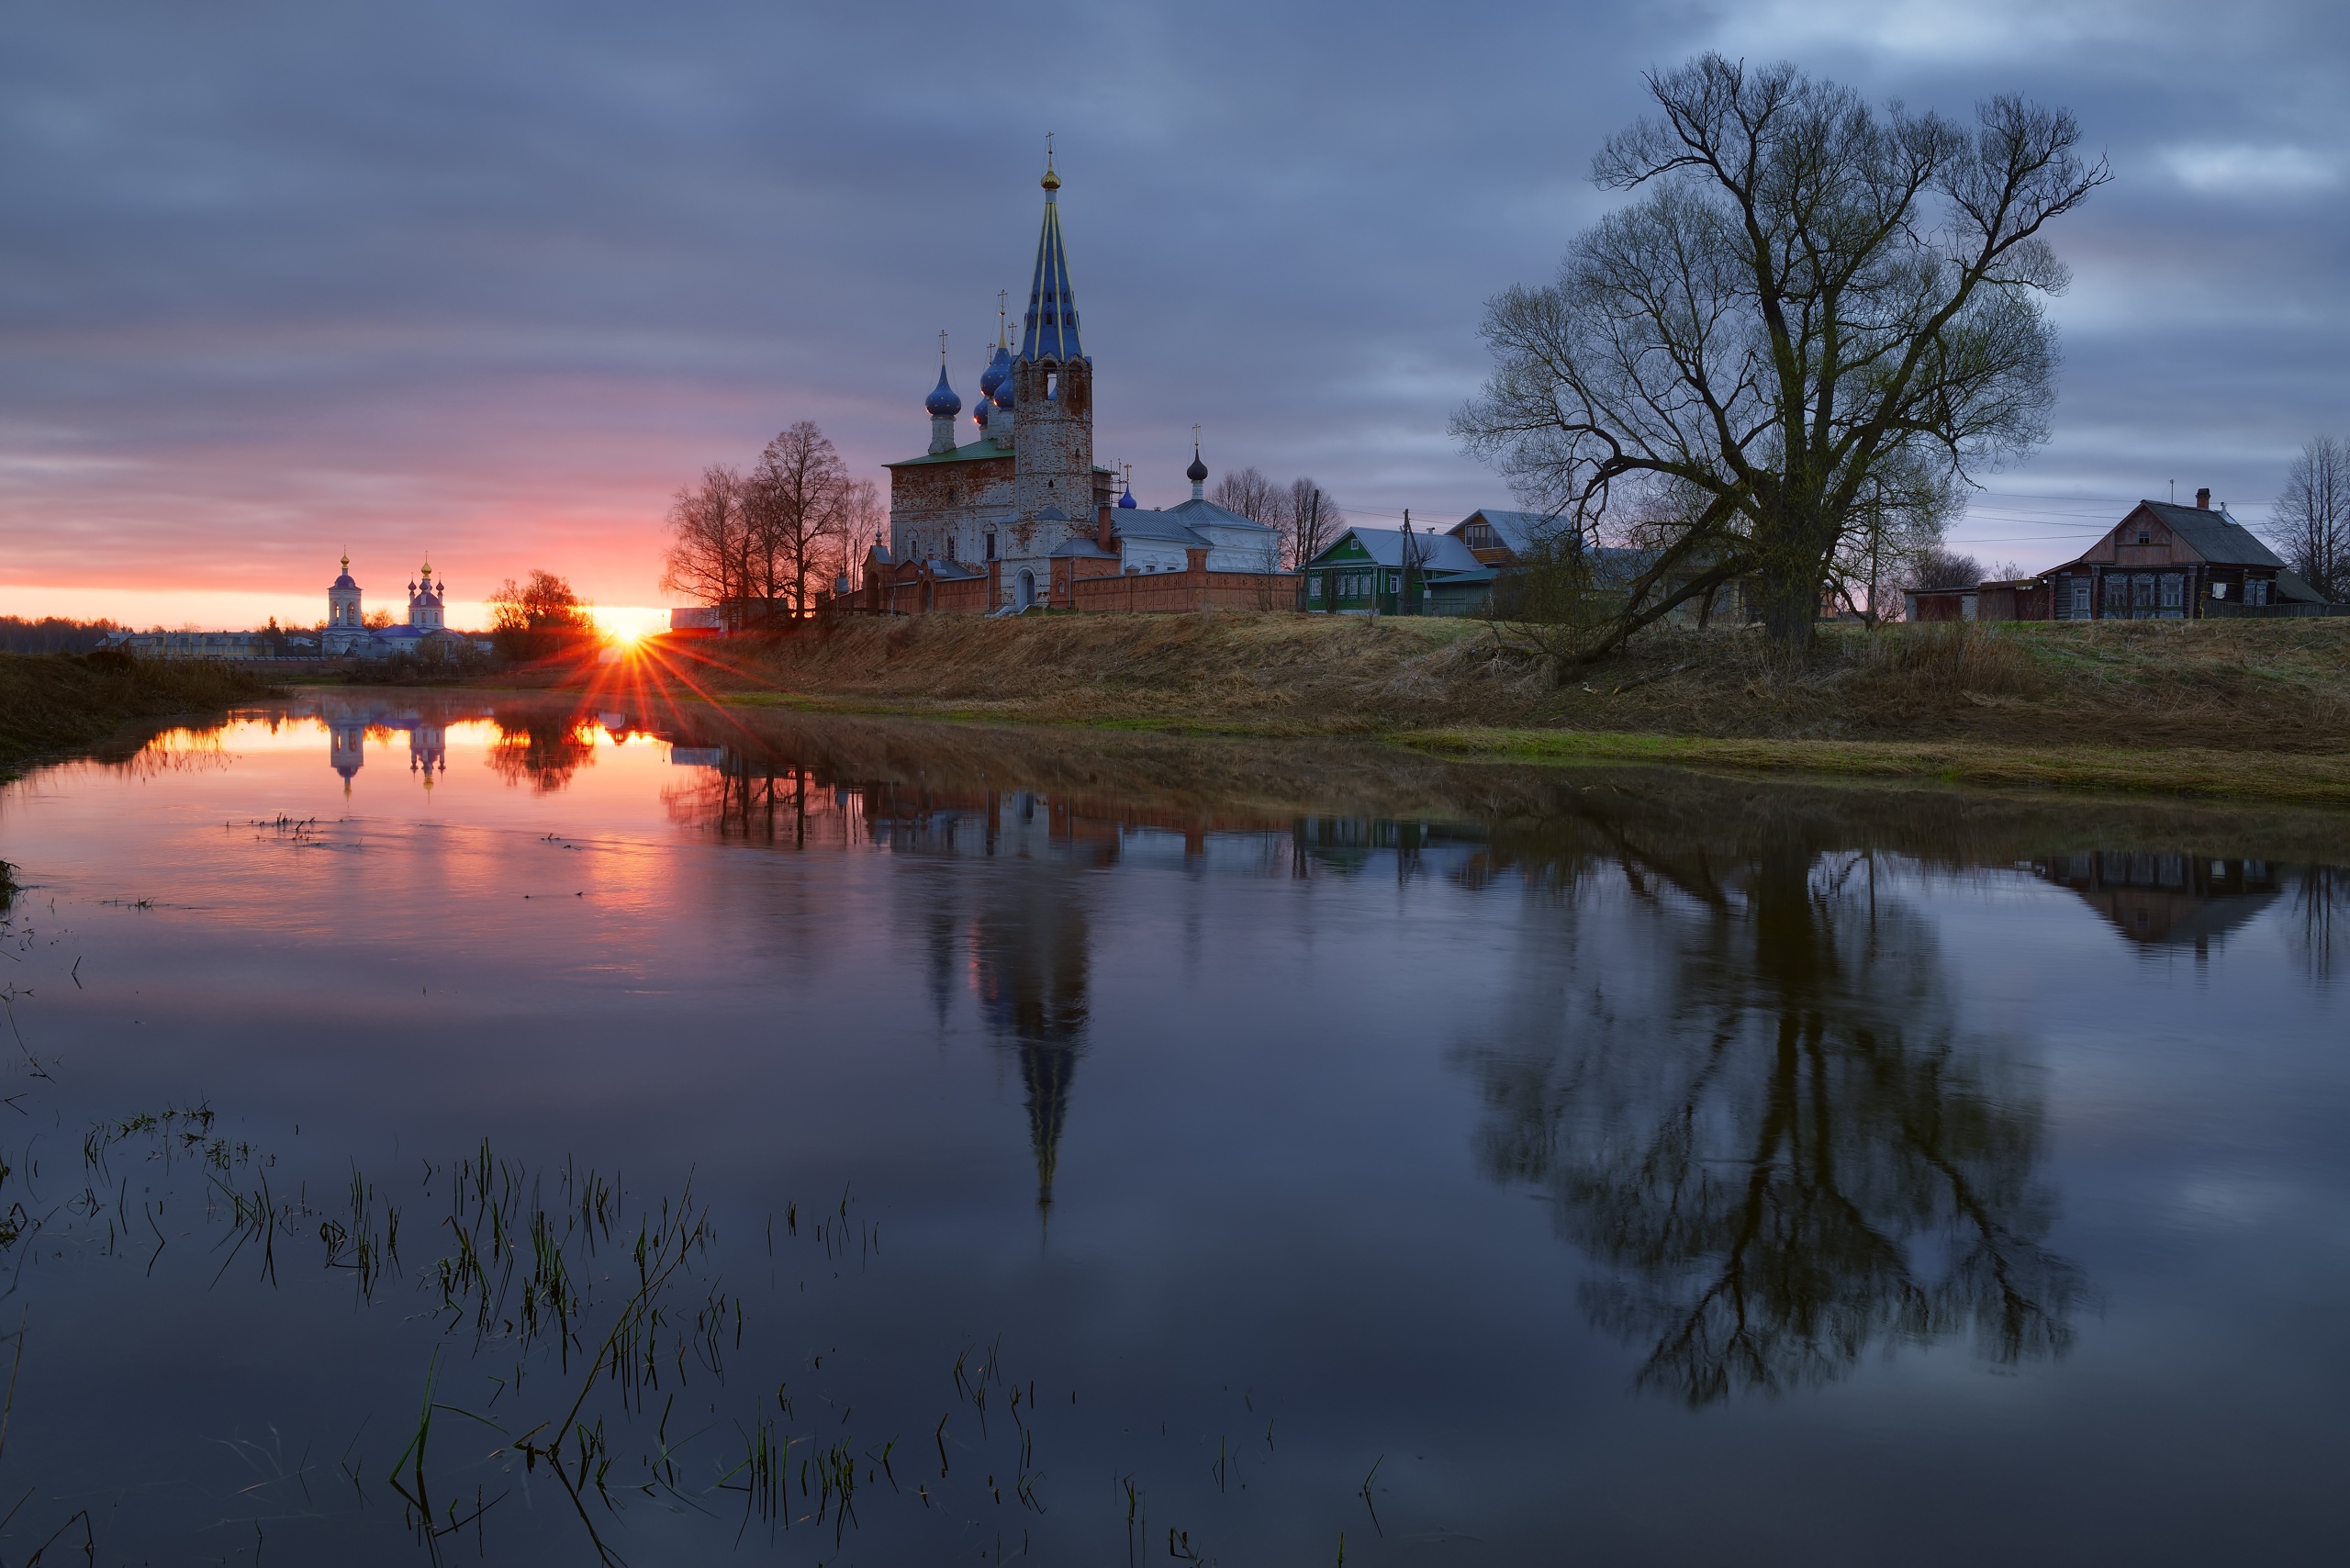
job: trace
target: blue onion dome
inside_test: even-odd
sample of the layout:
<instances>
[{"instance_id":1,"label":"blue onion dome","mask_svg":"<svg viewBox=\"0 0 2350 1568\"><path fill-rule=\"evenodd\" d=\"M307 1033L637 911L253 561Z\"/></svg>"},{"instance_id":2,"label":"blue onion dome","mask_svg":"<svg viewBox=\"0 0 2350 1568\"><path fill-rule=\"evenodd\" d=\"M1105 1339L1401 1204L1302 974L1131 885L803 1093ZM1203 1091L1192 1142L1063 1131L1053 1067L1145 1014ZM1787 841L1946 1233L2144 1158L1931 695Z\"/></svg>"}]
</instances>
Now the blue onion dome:
<instances>
[{"instance_id":1,"label":"blue onion dome","mask_svg":"<svg viewBox=\"0 0 2350 1568\"><path fill-rule=\"evenodd\" d=\"M1007 375L994 394L994 402L999 409L1013 409L1014 404L1014 380L1011 375Z\"/></svg>"},{"instance_id":2,"label":"blue onion dome","mask_svg":"<svg viewBox=\"0 0 2350 1568\"><path fill-rule=\"evenodd\" d=\"M1121 509L1137 509L1137 503L1131 494L1130 485L1122 495L1116 505Z\"/></svg>"},{"instance_id":3,"label":"blue onion dome","mask_svg":"<svg viewBox=\"0 0 2350 1568\"><path fill-rule=\"evenodd\" d=\"M979 381L980 393L984 398L994 398L1011 375L1012 364L1007 347L1000 343Z\"/></svg>"},{"instance_id":4,"label":"blue onion dome","mask_svg":"<svg viewBox=\"0 0 2350 1568\"><path fill-rule=\"evenodd\" d=\"M951 419L960 412L961 405L959 398L949 386L946 368L942 366L937 385L925 400L925 408L934 418Z\"/></svg>"},{"instance_id":5,"label":"blue onion dome","mask_svg":"<svg viewBox=\"0 0 2350 1568\"><path fill-rule=\"evenodd\" d=\"M1203 483L1209 475L1209 471L1201 457L1195 445L1195 454L1192 462L1186 470L1186 477L1194 484Z\"/></svg>"}]
</instances>

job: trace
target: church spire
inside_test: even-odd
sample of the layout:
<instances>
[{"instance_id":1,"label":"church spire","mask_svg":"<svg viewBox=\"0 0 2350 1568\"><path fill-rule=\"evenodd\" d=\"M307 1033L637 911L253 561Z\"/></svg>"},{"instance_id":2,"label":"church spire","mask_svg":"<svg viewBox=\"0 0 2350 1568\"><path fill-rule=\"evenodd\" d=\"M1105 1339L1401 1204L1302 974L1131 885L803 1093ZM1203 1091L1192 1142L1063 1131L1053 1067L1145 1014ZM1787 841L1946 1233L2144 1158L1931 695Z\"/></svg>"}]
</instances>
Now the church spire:
<instances>
[{"instance_id":1,"label":"church spire","mask_svg":"<svg viewBox=\"0 0 2350 1568\"><path fill-rule=\"evenodd\" d=\"M1054 169L1048 143L1047 169L1041 183L1046 194L1046 205L1030 298L1024 320L1023 360L1068 363L1083 358L1076 308L1070 287L1057 200L1060 181Z\"/></svg>"}]
</instances>

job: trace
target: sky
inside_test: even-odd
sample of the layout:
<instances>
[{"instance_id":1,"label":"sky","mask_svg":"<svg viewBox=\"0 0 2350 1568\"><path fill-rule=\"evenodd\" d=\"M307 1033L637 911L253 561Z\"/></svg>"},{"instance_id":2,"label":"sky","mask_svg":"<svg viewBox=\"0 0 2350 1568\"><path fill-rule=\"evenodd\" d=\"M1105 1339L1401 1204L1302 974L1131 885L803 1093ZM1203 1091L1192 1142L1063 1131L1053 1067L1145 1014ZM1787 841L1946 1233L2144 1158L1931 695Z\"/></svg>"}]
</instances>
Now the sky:
<instances>
[{"instance_id":1,"label":"sky","mask_svg":"<svg viewBox=\"0 0 2350 1568\"><path fill-rule=\"evenodd\" d=\"M498 581L543 566L613 610L656 606L666 500L709 464L747 465L778 430L812 419L860 475L925 450L940 330L967 408L994 335L998 290L1024 303L1040 211L1043 145L1054 136L1072 279L1097 376L1096 456L1130 464L1143 505L1181 500L1194 422L1211 467L1316 477L1359 521L1452 521L1511 498L1446 431L1489 367L1477 324L1491 295L1552 277L1567 242L1616 202L1587 179L1599 140L1643 112L1642 73L1713 48L1962 117L1999 91L2070 107L2115 181L2050 232L2075 281L2053 308L2065 349L2051 442L2028 461L1990 475L1953 543L2031 571L2068 559L2138 498L2213 492L2256 527L2303 440L2350 429L2350 6L2248 0L2223 8L2164 0L1785 0L1744 4L972 5L442 0L373 4L12 0L0 24L0 613L107 614L136 624L314 623L344 550L372 605L393 605L428 553L462 622Z\"/></svg>"}]
</instances>

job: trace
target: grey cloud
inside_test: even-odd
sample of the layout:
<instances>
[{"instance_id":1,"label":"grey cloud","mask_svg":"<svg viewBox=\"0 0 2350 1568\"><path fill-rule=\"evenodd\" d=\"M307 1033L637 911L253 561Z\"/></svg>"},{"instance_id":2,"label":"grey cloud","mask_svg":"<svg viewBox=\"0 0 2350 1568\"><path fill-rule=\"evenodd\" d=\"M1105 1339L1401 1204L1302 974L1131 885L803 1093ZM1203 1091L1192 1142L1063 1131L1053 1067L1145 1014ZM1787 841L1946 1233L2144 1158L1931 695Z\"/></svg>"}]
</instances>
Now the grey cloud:
<instances>
[{"instance_id":1,"label":"grey cloud","mask_svg":"<svg viewBox=\"0 0 2350 1568\"><path fill-rule=\"evenodd\" d=\"M1172 495L1196 420L1218 465L1314 472L1358 509L1459 513L1503 494L1443 436L1444 417L1483 372L1474 328L1491 292L1550 274L1567 238L1603 207L1583 178L1596 140L1639 111L1639 71L1713 44L1767 44L1794 9L1531 6L818 6L433 5L16 7L0 19L0 200L13 216L0 256L0 487L19 581L88 580L124 558L184 560L191 583L235 571L308 583L322 542L370 531L392 549L427 534L489 578L578 554L599 599L647 598L662 498L706 461L741 461L782 423L813 417L867 466L920 449L937 329L954 332L953 377L969 398L1000 289L1025 288L1043 133L1058 134L1075 283L1101 375L1101 451L1134 462L1147 499ZM2188 457L2232 501L2273 490L2281 454L2311 431L2344 428L2342 204L2302 181L2229 179L2225 159L2294 148L2314 167L2343 167L2344 22L2322 6L2240 7L2217 33L2200 7L1833 7L1787 50L1816 71L1954 112L2006 88L2071 105L2124 177L2055 239L2076 268L2055 444L1998 486L2036 493L2139 493Z\"/></svg>"}]
</instances>

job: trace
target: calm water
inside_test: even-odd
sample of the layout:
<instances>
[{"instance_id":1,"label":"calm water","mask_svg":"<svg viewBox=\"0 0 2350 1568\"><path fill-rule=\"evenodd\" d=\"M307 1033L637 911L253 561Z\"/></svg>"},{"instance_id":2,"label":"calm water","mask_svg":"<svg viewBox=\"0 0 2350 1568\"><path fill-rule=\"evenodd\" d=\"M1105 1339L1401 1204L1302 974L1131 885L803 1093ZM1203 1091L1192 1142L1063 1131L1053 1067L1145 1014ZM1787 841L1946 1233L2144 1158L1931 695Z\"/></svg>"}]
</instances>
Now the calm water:
<instances>
[{"instance_id":1,"label":"calm water","mask_svg":"<svg viewBox=\"0 0 2350 1568\"><path fill-rule=\"evenodd\" d=\"M50 1540L105 1562L699 1562L1399 1563L2301 1562L2337 1551L2350 1377L2350 902L2342 819L1762 784L1662 773L1474 770L1343 750L637 711L394 693L310 699L0 792L0 850L31 884L7 925L1 1324L22 1338L0 1462L6 1561Z\"/></svg>"}]
</instances>

